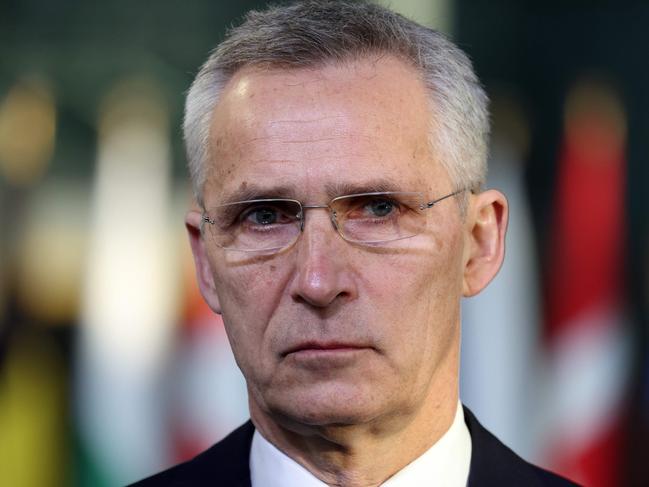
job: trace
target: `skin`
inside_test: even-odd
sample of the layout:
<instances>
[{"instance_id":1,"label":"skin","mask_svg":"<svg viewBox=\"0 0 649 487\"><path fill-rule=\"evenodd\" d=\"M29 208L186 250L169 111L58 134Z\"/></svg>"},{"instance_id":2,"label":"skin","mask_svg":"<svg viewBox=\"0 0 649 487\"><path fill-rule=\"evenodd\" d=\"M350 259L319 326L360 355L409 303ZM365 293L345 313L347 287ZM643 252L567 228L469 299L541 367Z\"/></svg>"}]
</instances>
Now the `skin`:
<instances>
[{"instance_id":1,"label":"skin","mask_svg":"<svg viewBox=\"0 0 649 487\"><path fill-rule=\"evenodd\" d=\"M186 220L202 293L214 312L222 314L233 352L248 384L251 418L262 435L329 485L377 486L432 446L449 428L457 408L460 331L460 298L478 293L495 276L503 259L507 209L504 195L492 190L469 196L467 210L463 215L456 198L449 198L429 209L425 231L415 237L374 247L357 246L342 240L333 227L326 209L307 210L304 232L293 247L269 257L222 250L201 232L201 213L190 210ZM411 67L389 56L326 65L312 69L243 68L230 80L213 114L210 144L211 162L203 195L207 208L244 194L248 197L292 197L308 204L324 204L342 194L388 189L423 192L431 200L455 190L441 163L442 154L432 154L427 133L433 125L423 84Z\"/></svg>"}]
</instances>

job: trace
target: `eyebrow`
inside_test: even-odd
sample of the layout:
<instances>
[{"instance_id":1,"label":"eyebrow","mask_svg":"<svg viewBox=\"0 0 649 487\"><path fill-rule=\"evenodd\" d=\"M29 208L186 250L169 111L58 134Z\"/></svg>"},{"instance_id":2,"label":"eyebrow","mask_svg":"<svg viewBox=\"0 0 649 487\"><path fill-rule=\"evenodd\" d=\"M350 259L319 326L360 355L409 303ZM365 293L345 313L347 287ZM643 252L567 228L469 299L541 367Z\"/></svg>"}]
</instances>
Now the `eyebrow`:
<instances>
[{"instance_id":1,"label":"eyebrow","mask_svg":"<svg viewBox=\"0 0 649 487\"><path fill-rule=\"evenodd\" d=\"M325 184L325 191L328 198L332 199L339 196L368 193L380 192L403 191L412 191L411 188L402 188L393 181L383 178L378 178L367 181L359 182L335 182ZM284 185L276 186L266 186L254 184L247 184L247 185L229 193L224 197L220 204L262 199L274 199L278 198L295 199L299 199L298 195L298 191L295 186ZM308 194L304 199L303 203L310 202Z\"/></svg>"},{"instance_id":2,"label":"eyebrow","mask_svg":"<svg viewBox=\"0 0 649 487\"><path fill-rule=\"evenodd\" d=\"M384 178L377 178L368 181L358 182L341 182L329 183L325 185L326 192L329 198L334 198L339 196L348 195L379 192L410 191L412 189L405 189L396 184L394 181Z\"/></svg>"},{"instance_id":3,"label":"eyebrow","mask_svg":"<svg viewBox=\"0 0 649 487\"><path fill-rule=\"evenodd\" d=\"M263 199L269 199L282 198L295 199L295 190L290 186L280 186L266 187L254 184L248 184L245 186L233 191L226 196L220 204L226 204L236 202Z\"/></svg>"}]
</instances>

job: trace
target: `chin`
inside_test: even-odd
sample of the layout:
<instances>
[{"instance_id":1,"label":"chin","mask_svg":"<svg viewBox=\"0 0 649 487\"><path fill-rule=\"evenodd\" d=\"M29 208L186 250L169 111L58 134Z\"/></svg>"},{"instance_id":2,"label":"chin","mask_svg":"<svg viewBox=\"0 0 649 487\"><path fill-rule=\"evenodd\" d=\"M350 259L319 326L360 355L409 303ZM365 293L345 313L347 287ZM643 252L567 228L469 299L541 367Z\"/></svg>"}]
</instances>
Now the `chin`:
<instances>
[{"instance_id":1,"label":"chin","mask_svg":"<svg viewBox=\"0 0 649 487\"><path fill-rule=\"evenodd\" d=\"M281 417L291 422L309 426L346 425L362 424L371 422L386 412L386 404L377 401L377 394L364 394L361 387L356 386L348 387L337 387L332 388L320 387L312 387L297 391L287 391L277 396L275 401L271 399L266 403L272 416Z\"/></svg>"},{"instance_id":2,"label":"chin","mask_svg":"<svg viewBox=\"0 0 649 487\"><path fill-rule=\"evenodd\" d=\"M366 409L351 408L347 405L342 405L339 407L331 407L325 408L308 406L304 408L300 409L293 408L289 411L283 410L284 417L288 417L293 421L304 425L315 426L343 426L370 423L375 417L368 413Z\"/></svg>"}]
</instances>

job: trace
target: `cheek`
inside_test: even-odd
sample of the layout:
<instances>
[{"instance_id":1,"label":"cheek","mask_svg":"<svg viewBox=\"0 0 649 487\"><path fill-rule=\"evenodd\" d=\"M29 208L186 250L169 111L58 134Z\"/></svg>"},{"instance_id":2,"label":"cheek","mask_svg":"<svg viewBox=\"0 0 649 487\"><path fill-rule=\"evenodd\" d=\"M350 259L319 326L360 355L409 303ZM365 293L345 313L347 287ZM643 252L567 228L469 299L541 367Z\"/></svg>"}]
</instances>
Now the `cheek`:
<instances>
[{"instance_id":1,"label":"cheek","mask_svg":"<svg viewBox=\"0 0 649 487\"><path fill-rule=\"evenodd\" d=\"M385 320L387 326L383 329L385 343L396 343L401 344L395 354L415 367L419 367L422 361L436 362L430 357L438 357L451 346L459 323L459 308L462 285L461 276L462 249L459 235L453 238L447 235L446 239L438 240L424 252L396 257L385 262L381 269L372 275L367 275L366 286L374 286L376 293L372 302L379 304L380 319ZM377 282L385 283L380 287L375 286Z\"/></svg>"},{"instance_id":2,"label":"cheek","mask_svg":"<svg viewBox=\"0 0 649 487\"><path fill-rule=\"evenodd\" d=\"M223 313L223 318L235 355L242 353L256 355L264 345L264 335L267 325L281 298L286 276L282 274L280 265L272 262L248 265L222 265L216 268L222 270L215 274L216 287Z\"/></svg>"},{"instance_id":3,"label":"cheek","mask_svg":"<svg viewBox=\"0 0 649 487\"><path fill-rule=\"evenodd\" d=\"M428 275L418 284L420 291L420 298L428 304L427 312L436 325L435 334L443 332L446 328L456 325L459 318L459 309L462 290L462 257L463 253L461 232L447 234L444 238L438 238L426 266Z\"/></svg>"}]
</instances>

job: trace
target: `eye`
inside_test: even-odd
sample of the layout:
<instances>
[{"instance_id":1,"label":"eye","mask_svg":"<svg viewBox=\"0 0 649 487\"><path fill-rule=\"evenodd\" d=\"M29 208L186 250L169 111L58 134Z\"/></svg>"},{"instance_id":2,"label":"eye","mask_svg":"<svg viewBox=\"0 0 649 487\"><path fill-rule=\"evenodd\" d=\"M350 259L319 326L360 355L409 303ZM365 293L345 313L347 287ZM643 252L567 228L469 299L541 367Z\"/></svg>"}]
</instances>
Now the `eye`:
<instances>
[{"instance_id":1,"label":"eye","mask_svg":"<svg viewBox=\"0 0 649 487\"><path fill-rule=\"evenodd\" d=\"M339 200L339 204L341 205L340 212L347 220L361 221L377 223L400 217L403 210L403 206L401 202L390 195L381 194L375 195L359 195Z\"/></svg>"},{"instance_id":2,"label":"eye","mask_svg":"<svg viewBox=\"0 0 649 487\"><path fill-rule=\"evenodd\" d=\"M387 216L394 211L397 207L397 203L392 200L385 198L375 198L368 202L365 206L365 210L369 212L372 216L379 217L383 217Z\"/></svg>"},{"instance_id":3,"label":"eye","mask_svg":"<svg viewBox=\"0 0 649 487\"><path fill-rule=\"evenodd\" d=\"M268 225L276 223L278 218L278 213L276 209L269 207L261 207L248 210L244 216L246 220L250 221L252 223L262 225Z\"/></svg>"},{"instance_id":4,"label":"eye","mask_svg":"<svg viewBox=\"0 0 649 487\"><path fill-rule=\"evenodd\" d=\"M262 227L267 226L292 223L296 218L298 211L291 202L283 202L279 201L272 204L265 203L263 204L257 204L249 206L242 211L239 216L238 221L244 224L252 226L258 226Z\"/></svg>"}]
</instances>

